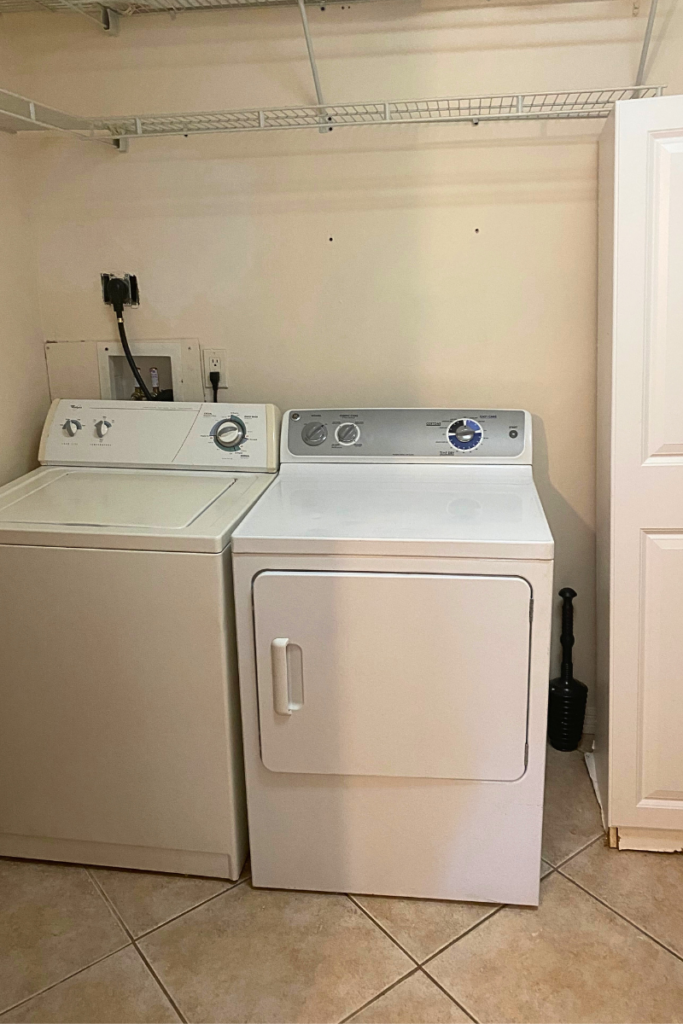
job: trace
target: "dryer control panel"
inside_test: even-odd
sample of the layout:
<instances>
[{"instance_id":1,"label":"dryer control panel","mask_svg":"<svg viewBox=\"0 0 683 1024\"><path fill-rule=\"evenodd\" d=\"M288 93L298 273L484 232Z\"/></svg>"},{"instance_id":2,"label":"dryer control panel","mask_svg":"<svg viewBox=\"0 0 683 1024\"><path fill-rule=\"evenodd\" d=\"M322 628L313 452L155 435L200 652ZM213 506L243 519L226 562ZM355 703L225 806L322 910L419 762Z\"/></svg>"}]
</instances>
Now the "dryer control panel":
<instances>
[{"instance_id":1,"label":"dryer control panel","mask_svg":"<svg viewBox=\"0 0 683 1024\"><path fill-rule=\"evenodd\" d=\"M301 409L287 412L283 426L281 458L283 462L436 462L520 463L531 464L531 416L522 410L442 409Z\"/></svg>"},{"instance_id":2,"label":"dryer control panel","mask_svg":"<svg viewBox=\"0 0 683 1024\"><path fill-rule=\"evenodd\" d=\"M280 414L274 405L257 404L136 402L108 400L56 400L52 405L42 433L39 460L44 465L69 465L126 468L164 468L272 472L277 471Z\"/></svg>"}]
</instances>

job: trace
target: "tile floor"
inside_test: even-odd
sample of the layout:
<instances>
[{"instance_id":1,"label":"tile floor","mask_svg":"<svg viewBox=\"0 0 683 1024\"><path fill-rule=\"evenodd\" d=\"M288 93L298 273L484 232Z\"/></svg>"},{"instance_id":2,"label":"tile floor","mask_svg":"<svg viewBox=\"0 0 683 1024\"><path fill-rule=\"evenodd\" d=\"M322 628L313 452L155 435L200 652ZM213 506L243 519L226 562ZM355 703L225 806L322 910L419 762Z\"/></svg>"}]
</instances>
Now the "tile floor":
<instances>
[{"instance_id":1,"label":"tile floor","mask_svg":"<svg viewBox=\"0 0 683 1024\"><path fill-rule=\"evenodd\" d=\"M461 903L255 890L246 876L235 885L211 880L0 859L0 1022L241 1022L394 1022L625 1022L683 1022L683 856L609 851L604 844L598 810L580 752L567 755L549 750L541 907L537 910Z\"/></svg>"}]
</instances>

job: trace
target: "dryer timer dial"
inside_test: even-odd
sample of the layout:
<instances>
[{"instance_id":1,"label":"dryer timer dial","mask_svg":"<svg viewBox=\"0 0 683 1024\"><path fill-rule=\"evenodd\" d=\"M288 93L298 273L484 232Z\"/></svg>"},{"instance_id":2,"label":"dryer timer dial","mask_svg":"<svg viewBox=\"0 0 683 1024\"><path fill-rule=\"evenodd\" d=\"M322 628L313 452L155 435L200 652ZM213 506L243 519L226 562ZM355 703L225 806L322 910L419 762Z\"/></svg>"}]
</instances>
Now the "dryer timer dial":
<instances>
[{"instance_id":1,"label":"dryer timer dial","mask_svg":"<svg viewBox=\"0 0 683 1024\"><path fill-rule=\"evenodd\" d=\"M474 450L481 444L483 437L483 428L476 420L463 418L453 421L449 426L447 430L447 438L452 447L459 451L465 452Z\"/></svg>"},{"instance_id":2,"label":"dryer timer dial","mask_svg":"<svg viewBox=\"0 0 683 1024\"><path fill-rule=\"evenodd\" d=\"M324 443L328 436L327 427L321 422L313 421L304 424L301 434L303 440L305 444L316 447Z\"/></svg>"}]
</instances>

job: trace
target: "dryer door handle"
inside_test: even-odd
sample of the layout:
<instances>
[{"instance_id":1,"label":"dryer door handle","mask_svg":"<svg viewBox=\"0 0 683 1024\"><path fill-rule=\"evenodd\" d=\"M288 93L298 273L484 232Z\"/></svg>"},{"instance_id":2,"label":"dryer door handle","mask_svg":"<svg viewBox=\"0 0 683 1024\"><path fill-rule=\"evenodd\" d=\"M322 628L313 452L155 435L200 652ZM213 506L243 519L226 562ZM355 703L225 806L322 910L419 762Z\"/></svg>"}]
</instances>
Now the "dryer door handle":
<instances>
[{"instance_id":1,"label":"dryer door handle","mask_svg":"<svg viewBox=\"0 0 683 1024\"><path fill-rule=\"evenodd\" d=\"M288 638L274 638L271 643L271 654L274 710L277 714L290 716L292 712L290 705L287 653L287 649L290 642Z\"/></svg>"}]
</instances>

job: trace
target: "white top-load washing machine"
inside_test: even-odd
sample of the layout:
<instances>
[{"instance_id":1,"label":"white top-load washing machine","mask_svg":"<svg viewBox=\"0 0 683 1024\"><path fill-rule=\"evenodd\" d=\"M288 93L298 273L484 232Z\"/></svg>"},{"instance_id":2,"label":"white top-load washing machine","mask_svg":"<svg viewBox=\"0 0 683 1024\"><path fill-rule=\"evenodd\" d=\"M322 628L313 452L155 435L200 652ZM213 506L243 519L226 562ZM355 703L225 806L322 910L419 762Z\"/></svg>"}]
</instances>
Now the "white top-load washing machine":
<instances>
[{"instance_id":1,"label":"white top-load washing machine","mask_svg":"<svg viewBox=\"0 0 683 1024\"><path fill-rule=\"evenodd\" d=\"M273 406L99 401L59 401L52 404L42 435L39 469L0 489L0 854L236 878L247 855L247 836L229 546L233 528L273 480L278 464L279 413Z\"/></svg>"},{"instance_id":2,"label":"white top-load washing machine","mask_svg":"<svg viewBox=\"0 0 683 1024\"><path fill-rule=\"evenodd\" d=\"M553 541L532 477L531 417L518 410L395 409L289 411L283 422L280 476L233 534L233 560L253 882L259 886L527 904L538 903L552 594Z\"/></svg>"}]
</instances>

